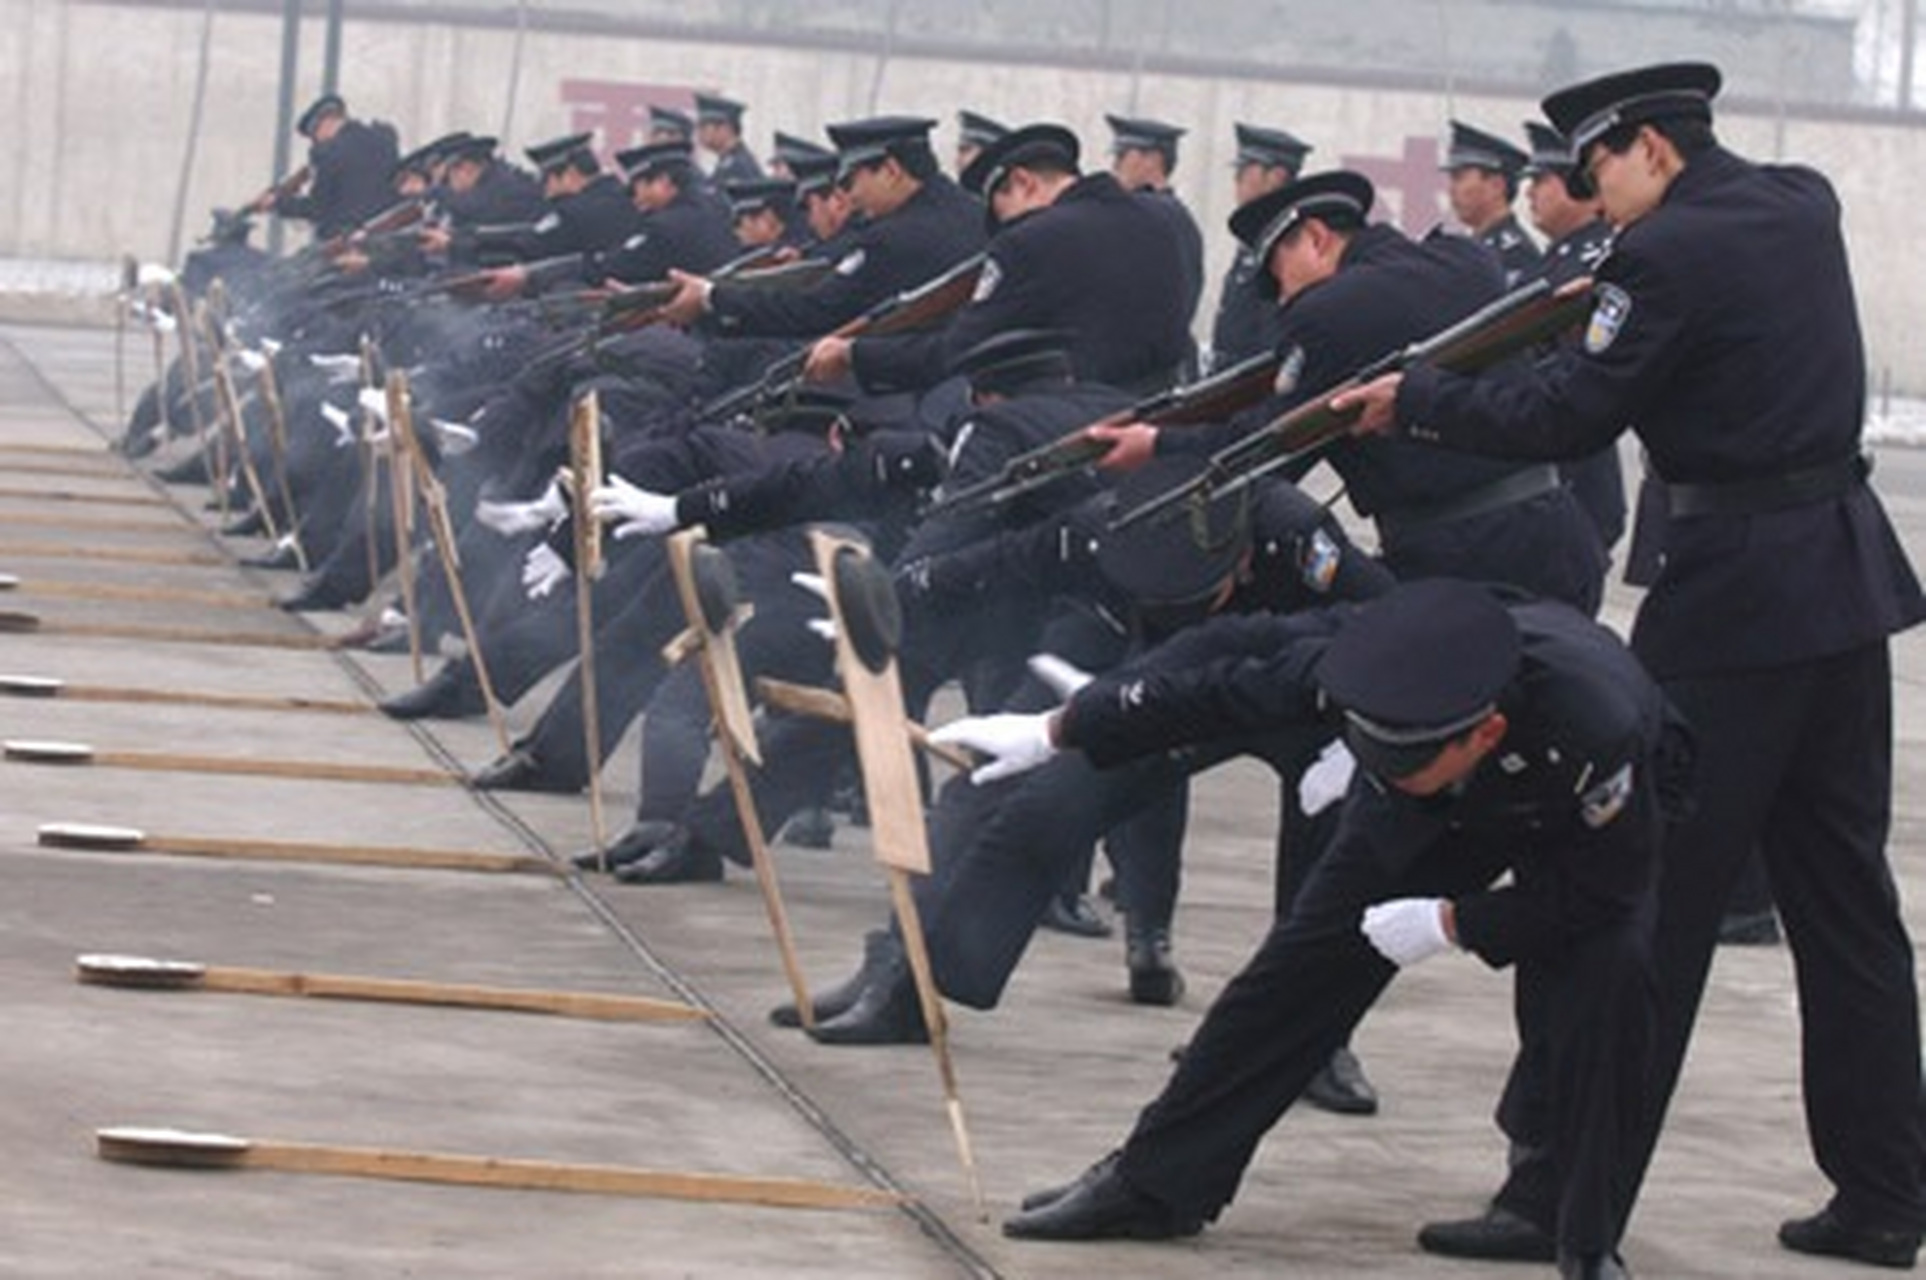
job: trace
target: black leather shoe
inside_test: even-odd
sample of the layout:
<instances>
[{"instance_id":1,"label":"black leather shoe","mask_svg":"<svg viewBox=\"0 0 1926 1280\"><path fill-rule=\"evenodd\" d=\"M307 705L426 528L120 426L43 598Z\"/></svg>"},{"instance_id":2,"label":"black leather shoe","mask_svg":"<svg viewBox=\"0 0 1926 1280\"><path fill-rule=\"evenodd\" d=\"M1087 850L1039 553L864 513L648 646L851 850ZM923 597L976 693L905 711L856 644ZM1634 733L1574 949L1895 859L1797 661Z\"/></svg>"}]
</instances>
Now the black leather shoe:
<instances>
[{"instance_id":1,"label":"black leather shoe","mask_svg":"<svg viewBox=\"0 0 1926 1280\"><path fill-rule=\"evenodd\" d=\"M266 552L257 555L242 557L238 563L248 567L274 570L295 569L300 567L300 562L292 542L282 542L277 544Z\"/></svg>"},{"instance_id":2,"label":"black leather shoe","mask_svg":"<svg viewBox=\"0 0 1926 1280\"><path fill-rule=\"evenodd\" d=\"M836 824L826 808L812 807L799 811L785 824L780 835L781 841L793 847L820 850L831 849Z\"/></svg>"},{"instance_id":3,"label":"black leather shoe","mask_svg":"<svg viewBox=\"0 0 1926 1280\"><path fill-rule=\"evenodd\" d=\"M712 883L723 879L723 865L720 855L692 837L685 829L674 838L638 859L618 868L613 874L618 883L629 884Z\"/></svg>"},{"instance_id":4,"label":"black leather shoe","mask_svg":"<svg viewBox=\"0 0 1926 1280\"><path fill-rule=\"evenodd\" d=\"M473 774L469 783L475 790L505 790L555 793L565 794L579 792L584 784L557 778L548 773L543 764L533 752L524 747L515 747Z\"/></svg>"},{"instance_id":5,"label":"black leather shoe","mask_svg":"<svg viewBox=\"0 0 1926 1280\"><path fill-rule=\"evenodd\" d=\"M297 591L276 601L281 609L292 612L337 609L353 602L347 593L330 583L324 578L309 578L304 581Z\"/></svg>"},{"instance_id":6,"label":"black leather shoe","mask_svg":"<svg viewBox=\"0 0 1926 1280\"><path fill-rule=\"evenodd\" d=\"M818 1043L833 1045L925 1044L929 1038L915 983L906 959L899 948L880 968L873 980L865 984L854 1003L835 1017L819 1022L808 1034Z\"/></svg>"},{"instance_id":7,"label":"black leather shoe","mask_svg":"<svg viewBox=\"0 0 1926 1280\"><path fill-rule=\"evenodd\" d=\"M812 997L811 1004L815 1022L819 1025L840 1016L856 1004L866 987L878 980L890 965L902 963L901 944L893 932L885 929L872 931L865 935L863 960L856 973L839 985ZM800 1013L794 1003L783 1003L770 1011L769 1020L773 1025L789 1028L801 1027Z\"/></svg>"},{"instance_id":8,"label":"black leather shoe","mask_svg":"<svg viewBox=\"0 0 1926 1280\"><path fill-rule=\"evenodd\" d=\"M223 536L239 537L257 535L266 532L267 523L263 512L257 508L251 508L245 512L229 520L219 531Z\"/></svg>"},{"instance_id":9,"label":"black leather shoe","mask_svg":"<svg viewBox=\"0 0 1926 1280\"><path fill-rule=\"evenodd\" d=\"M679 824L659 819L641 819L634 823L605 849L591 848L575 855L571 860L576 869L601 870L605 865L611 872L638 861L675 838L682 829Z\"/></svg>"},{"instance_id":10,"label":"black leather shoe","mask_svg":"<svg viewBox=\"0 0 1926 1280\"><path fill-rule=\"evenodd\" d=\"M1914 1267L1922 1239L1921 1231L1901 1228L1885 1229L1852 1226L1840 1219L1830 1207L1808 1218L1788 1220L1781 1225L1778 1235L1779 1243L1788 1250L1807 1254L1843 1258L1894 1269L1910 1269Z\"/></svg>"},{"instance_id":11,"label":"black leather shoe","mask_svg":"<svg viewBox=\"0 0 1926 1280\"><path fill-rule=\"evenodd\" d=\"M1361 1065L1349 1048L1341 1046L1308 1085L1303 1096L1305 1101L1323 1110L1346 1115L1371 1115L1377 1112L1379 1104L1378 1095L1362 1071Z\"/></svg>"},{"instance_id":12,"label":"black leather shoe","mask_svg":"<svg viewBox=\"0 0 1926 1280\"><path fill-rule=\"evenodd\" d=\"M1631 1280L1631 1273L1617 1255L1612 1253L1565 1255L1558 1258L1558 1269L1561 1280Z\"/></svg>"},{"instance_id":13,"label":"black leather shoe","mask_svg":"<svg viewBox=\"0 0 1926 1280\"><path fill-rule=\"evenodd\" d=\"M1744 946L1778 946L1783 939L1776 915L1770 908L1762 912L1731 914L1722 917L1717 941L1721 945Z\"/></svg>"},{"instance_id":14,"label":"black leather shoe","mask_svg":"<svg viewBox=\"0 0 1926 1280\"><path fill-rule=\"evenodd\" d=\"M1556 1243L1549 1232L1513 1210L1494 1204L1475 1218L1429 1223L1423 1226L1418 1234L1418 1242L1423 1251L1445 1256L1491 1260L1553 1262L1557 1257Z\"/></svg>"},{"instance_id":15,"label":"black leather shoe","mask_svg":"<svg viewBox=\"0 0 1926 1280\"><path fill-rule=\"evenodd\" d=\"M196 451L175 462L154 471L155 478L165 483L176 484L192 484L205 483L211 478L205 451Z\"/></svg>"},{"instance_id":16,"label":"black leather shoe","mask_svg":"<svg viewBox=\"0 0 1926 1280\"><path fill-rule=\"evenodd\" d=\"M1132 1187L1112 1165L1093 1177L1081 1181L1067 1194L1004 1221L1003 1234L1016 1238L1050 1240L1139 1239L1168 1239L1197 1234L1202 1228L1202 1219L1181 1216Z\"/></svg>"},{"instance_id":17,"label":"black leather shoe","mask_svg":"<svg viewBox=\"0 0 1926 1280\"><path fill-rule=\"evenodd\" d=\"M1088 896L1081 894L1062 894L1052 898L1040 922L1042 927L1077 937L1102 938L1112 935L1112 927L1098 911Z\"/></svg>"},{"instance_id":18,"label":"black leather shoe","mask_svg":"<svg viewBox=\"0 0 1926 1280\"><path fill-rule=\"evenodd\" d=\"M1129 978L1129 993L1132 1001L1139 1004L1167 1007L1176 1005L1184 993L1185 983L1181 973L1171 960L1168 929L1158 927L1136 928L1133 923L1126 928L1126 961Z\"/></svg>"},{"instance_id":19,"label":"black leather shoe","mask_svg":"<svg viewBox=\"0 0 1926 1280\"><path fill-rule=\"evenodd\" d=\"M1111 1173L1121 1158L1121 1149L1109 1153L1070 1181L1024 1196L1019 1207L1026 1212L1033 1211L1060 1200L1090 1183Z\"/></svg>"},{"instance_id":20,"label":"black leather shoe","mask_svg":"<svg viewBox=\"0 0 1926 1280\"><path fill-rule=\"evenodd\" d=\"M479 687L468 675L464 663L447 662L425 682L415 688L382 700L377 704L383 713L396 720L414 720L428 718L456 718L479 713L484 708Z\"/></svg>"}]
</instances>

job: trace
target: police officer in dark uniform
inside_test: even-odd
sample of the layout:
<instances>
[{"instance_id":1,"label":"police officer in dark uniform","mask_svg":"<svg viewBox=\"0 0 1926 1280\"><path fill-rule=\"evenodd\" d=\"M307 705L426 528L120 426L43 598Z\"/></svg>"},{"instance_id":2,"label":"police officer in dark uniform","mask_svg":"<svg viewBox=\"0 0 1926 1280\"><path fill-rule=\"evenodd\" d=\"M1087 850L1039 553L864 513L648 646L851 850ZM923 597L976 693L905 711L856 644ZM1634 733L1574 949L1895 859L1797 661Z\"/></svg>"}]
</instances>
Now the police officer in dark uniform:
<instances>
[{"instance_id":1,"label":"police officer in dark uniform","mask_svg":"<svg viewBox=\"0 0 1926 1280\"><path fill-rule=\"evenodd\" d=\"M455 228L534 222L546 211L540 183L531 174L499 157L495 137L465 136L445 148L446 164L443 176L444 189L439 199L440 208Z\"/></svg>"},{"instance_id":2,"label":"police officer in dark uniform","mask_svg":"<svg viewBox=\"0 0 1926 1280\"><path fill-rule=\"evenodd\" d=\"M1178 160L1178 141L1187 130L1164 121L1105 115L1112 132L1112 172L1125 189L1142 194L1166 222L1177 241L1182 256L1184 291L1182 299L1186 326L1194 318L1204 285L1204 254L1202 236L1195 220L1169 184Z\"/></svg>"},{"instance_id":3,"label":"police officer in dark uniform","mask_svg":"<svg viewBox=\"0 0 1926 1280\"><path fill-rule=\"evenodd\" d=\"M1402 423L1452 447L1543 459L1582 456L1632 426L1667 485L1671 518L1665 562L1637 617L1632 646L1698 732L1703 770L1694 813L1677 831L1661 884L1657 949L1662 987L1654 1083L1637 1144L1621 1163L1620 1184L1635 1196L1685 1054L1728 890L1752 847L1762 850L1797 970L1803 1035L1802 1078L1810 1143L1836 1194L1815 1216L1785 1222L1778 1237L1787 1249L1910 1268L1926 1225L1917 994L1912 950L1887 861L1892 741L1889 637L1926 616L1925 598L1867 476L1860 452L1865 366L1837 196L1824 177L1804 167L1753 164L1719 146L1710 126L1718 69L1690 62L1618 73L1561 90L1544 101L1619 233L1612 253L1598 268L1595 306L1583 340L1527 376L1461 377L1423 368L1373 383L1354 398L1370 431ZM1541 1229L1545 1164L1526 1162L1508 1182L1497 1203Z\"/></svg>"},{"instance_id":4,"label":"police officer in dark uniform","mask_svg":"<svg viewBox=\"0 0 1926 1280\"><path fill-rule=\"evenodd\" d=\"M476 253L506 252L519 264L502 270L494 296L509 297L520 291L565 282L578 284L602 278L601 256L614 250L637 231L641 216L622 183L604 171L590 146L591 133L577 133L527 148L525 154L540 172L547 211L532 224L513 224L500 228L475 228L474 239ZM521 264L540 264L538 271Z\"/></svg>"},{"instance_id":5,"label":"police officer in dark uniform","mask_svg":"<svg viewBox=\"0 0 1926 1280\"><path fill-rule=\"evenodd\" d=\"M696 128L694 119L686 112L674 108L652 104L649 108L649 124L647 139L648 143L675 142L694 143Z\"/></svg>"},{"instance_id":6,"label":"police officer in dark uniform","mask_svg":"<svg viewBox=\"0 0 1926 1280\"><path fill-rule=\"evenodd\" d=\"M796 178L794 163L797 159L808 160L834 159L834 151L809 139L778 130L774 132L768 167L770 178Z\"/></svg>"},{"instance_id":7,"label":"police officer in dark uniform","mask_svg":"<svg viewBox=\"0 0 1926 1280\"><path fill-rule=\"evenodd\" d=\"M638 229L604 259L605 275L628 284L664 280L671 268L700 273L714 270L740 251L729 224L726 206L710 192L696 167L690 145L680 142L651 143L619 153L616 159L627 173L632 200L644 216Z\"/></svg>"},{"instance_id":8,"label":"police officer in dark uniform","mask_svg":"<svg viewBox=\"0 0 1926 1280\"><path fill-rule=\"evenodd\" d=\"M796 184L792 178L766 178L730 183L722 190L729 210L733 235L740 250L764 249L781 254L785 251L801 252L811 241L811 234L796 202Z\"/></svg>"},{"instance_id":9,"label":"police officer in dark uniform","mask_svg":"<svg viewBox=\"0 0 1926 1280\"><path fill-rule=\"evenodd\" d=\"M1251 357L1275 351L1280 335L1280 319L1274 291L1264 288L1269 272L1249 246L1239 242L1231 266L1224 277L1212 330L1211 369L1219 372ZM1237 145L1234 172L1236 202L1240 207L1299 178L1312 147L1287 131L1240 123L1235 126Z\"/></svg>"},{"instance_id":10,"label":"police officer in dark uniform","mask_svg":"<svg viewBox=\"0 0 1926 1280\"><path fill-rule=\"evenodd\" d=\"M1392 225L1367 223L1375 191L1362 175L1340 171L1307 177L1236 210L1230 227L1269 267L1273 284L1284 296L1279 393L1225 425L1165 432L1138 425L1093 429L1117 442L1103 465L1128 469L1156 450L1208 451L1223 446L1336 385L1375 359L1444 328L1502 293L1499 263L1489 251L1463 237L1435 236L1415 243ZM1406 440L1369 440L1364 451L1351 439L1295 463L1286 473L1302 475L1321 457L1344 479L1351 506L1376 522L1382 558L1399 581L1444 575L1505 583L1593 612L1602 594L1605 559L1595 531L1552 465L1483 460Z\"/></svg>"},{"instance_id":11,"label":"police officer in dark uniform","mask_svg":"<svg viewBox=\"0 0 1926 1280\"><path fill-rule=\"evenodd\" d=\"M266 198L252 209L310 221L319 240L347 233L394 202L391 176L399 155L396 131L387 122L363 122L349 117L344 100L337 94L325 94L309 106L297 120L297 131L310 140L309 159L312 175L305 194Z\"/></svg>"},{"instance_id":12,"label":"police officer in dark uniform","mask_svg":"<svg viewBox=\"0 0 1926 1280\"><path fill-rule=\"evenodd\" d=\"M1400 968L1458 948L1516 971L1519 1017L1542 1033L1555 1066L1551 1115L1560 1171L1557 1232L1564 1277L1625 1277L1615 1253L1621 1227L1610 1178L1641 1086L1652 1013L1650 930L1667 780L1676 774L1677 730L1659 690L1612 633L1558 603L1502 601L1483 585L1436 580L1402 585L1360 609L1226 623L1215 663L1193 648L1181 664L1157 659L1097 681L1041 720L1051 745L1038 750L1007 725L962 721L939 735L1012 761L1078 747L1100 767L1243 728L1338 717L1356 766L1335 839L1292 905L1211 1008L1162 1093L1144 1109L1124 1146L1069 1185L1027 1198L1005 1234L1034 1239L1164 1238L1195 1234L1230 1202L1259 1141L1296 1099L1330 1050L1366 1013Z\"/></svg>"},{"instance_id":13,"label":"police officer in dark uniform","mask_svg":"<svg viewBox=\"0 0 1926 1280\"><path fill-rule=\"evenodd\" d=\"M717 332L728 335L815 338L858 316L871 305L930 280L982 248L984 236L980 207L939 171L927 140L932 120L906 117L881 117L832 125L829 131L838 148L838 178L864 220L829 276L805 289L774 290L710 281L697 275L678 273L684 288L663 310L667 319L688 325L705 316Z\"/></svg>"},{"instance_id":14,"label":"police officer in dark uniform","mask_svg":"<svg viewBox=\"0 0 1926 1280\"><path fill-rule=\"evenodd\" d=\"M1160 218L1107 173L1080 174L1076 135L1059 126L1040 124L1014 130L983 149L961 179L965 190L984 199L995 227L973 298L940 333L899 337L820 340L812 349L805 373L814 380L830 381L851 370L866 391L921 390L940 382L960 355L1002 332L1048 328L1072 334L1071 358L1079 379L1145 395L1178 379L1189 341L1182 303L1183 263Z\"/></svg>"},{"instance_id":15,"label":"police officer in dark uniform","mask_svg":"<svg viewBox=\"0 0 1926 1280\"><path fill-rule=\"evenodd\" d=\"M957 139L955 151L955 172L960 176L976 158L983 148L1010 131L1007 125L974 111L964 109L957 112Z\"/></svg>"},{"instance_id":16,"label":"police officer in dark uniform","mask_svg":"<svg viewBox=\"0 0 1926 1280\"><path fill-rule=\"evenodd\" d=\"M1448 198L1454 215L1475 238L1496 252L1504 264L1506 288L1533 274L1541 253L1513 212L1520 177L1529 158L1525 152L1505 139L1455 120L1450 122L1450 140L1441 169L1448 174Z\"/></svg>"},{"instance_id":17,"label":"police officer in dark uniform","mask_svg":"<svg viewBox=\"0 0 1926 1280\"><path fill-rule=\"evenodd\" d=\"M1524 123L1531 146L1530 158L1523 171L1532 223L1549 239L1540 262L1524 279L1544 278L1556 288L1592 275L1611 249L1612 229L1600 212L1595 195L1582 199L1572 194L1568 180L1572 167L1569 144L1560 132L1535 120ZM1618 451L1615 443L1583 459L1559 464L1565 480L1598 531L1601 545L1609 552L1617 544L1625 529L1626 503Z\"/></svg>"},{"instance_id":18,"label":"police officer in dark uniform","mask_svg":"<svg viewBox=\"0 0 1926 1280\"><path fill-rule=\"evenodd\" d=\"M695 96L696 143L717 157L708 177L718 191L730 183L758 180L764 176L762 168L742 138L742 117L746 109L745 104L720 95L698 92Z\"/></svg>"}]
</instances>

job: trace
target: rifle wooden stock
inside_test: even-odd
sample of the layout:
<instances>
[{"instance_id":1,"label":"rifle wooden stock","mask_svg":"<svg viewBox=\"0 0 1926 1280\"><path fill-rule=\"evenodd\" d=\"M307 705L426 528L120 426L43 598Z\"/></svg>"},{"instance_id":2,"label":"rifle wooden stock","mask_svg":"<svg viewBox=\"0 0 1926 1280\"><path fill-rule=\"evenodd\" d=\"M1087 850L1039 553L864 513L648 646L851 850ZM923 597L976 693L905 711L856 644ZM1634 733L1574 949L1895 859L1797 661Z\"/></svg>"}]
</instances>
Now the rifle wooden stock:
<instances>
[{"instance_id":1,"label":"rifle wooden stock","mask_svg":"<svg viewBox=\"0 0 1926 1280\"><path fill-rule=\"evenodd\" d=\"M275 204L302 189L312 177L312 166L304 164L265 188L245 206L251 212L270 210Z\"/></svg>"},{"instance_id":2,"label":"rifle wooden stock","mask_svg":"<svg viewBox=\"0 0 1926 1280\"><path fill-rule=\"evenodd\" d=\"M1140 422L1161 427L1219 421L1260 400L1272 390L1281 360L1275 355L1260 355L1196 383L1171 388L1138 401L1054 441L1007 459L996 474L942 496L931 506L931 514L999 506L1037 490L1102 459L1113 448L1110 442L1088 436L1088 428Z\"/></svg>"},{"instance_id":3,"label":"rifle wooden stock","mask_svg":"<svg viewBox=\"0 0 1926 1280\"><path fill-rule=\"evenodd\" d=\"M1123 528L1168 513L1189 502L1233 494L1278 469L1348 434L1357 412L1332 410L1331 400L1385 375L1425 363L1455 373L1474 373L1539 344L1572 327L1593 305L1588 291L1559 296L1544 279L1523 285L1435 334L1380 357L1336 385L1303 402L1254 433L1213 454L1209 468L1193 480L1150 499L1113 521L1113 528Z\"/></svg>"}]
</instances>

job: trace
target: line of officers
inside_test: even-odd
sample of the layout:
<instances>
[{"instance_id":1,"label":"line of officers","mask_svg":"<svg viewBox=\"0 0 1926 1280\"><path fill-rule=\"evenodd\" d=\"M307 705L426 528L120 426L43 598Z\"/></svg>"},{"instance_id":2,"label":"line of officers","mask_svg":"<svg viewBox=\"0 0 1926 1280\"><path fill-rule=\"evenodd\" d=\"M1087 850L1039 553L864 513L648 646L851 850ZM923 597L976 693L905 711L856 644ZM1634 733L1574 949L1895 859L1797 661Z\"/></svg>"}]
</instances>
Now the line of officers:
<instances>
[{"instance_id":1,"label":"line of officers","mask_svg":"<svg viewBox=\"0 0 1926 1280\"><path fill-rule=\"evenodd\" d=\"M887 116L832 125L827 147L780 133L769 179L741 147L741 104L710 96L604 173L587 134L528 148L537 181L464 133L397 158L393 133L326 97L302 117L314 175L307 192L257 202L350 237L404 192L434 193L434 228L366 249L370 271L479 271L477 290L494 304L604 281L670 284L633 354L710 375L709 393L755 379L779 351L793 376L757 404L756 431L705 420L691 388L613 424L612 477L590 496L619 550L598 591L602 746L643 715L643 789L636 823L605 856L629 884L715 881L745 856L727 795L699 790L708 727L697 687L654 657L677 626L658 535L699 523L728 545L759 609L742 642L749 672L833 679L787 576L806 565L797 526L831 518L859 525L894 568L904 619L898 656L913 711L954 681L973 714L940 732L987 761L932 798L936 874L917 891L940 984L953 999L993 1007L1032 932L1085 883L1098 844L1114 866L1132 995L1149 1004L1182 998L1170 946L1189 776L1237 754L1277 770L1282 816L1276 922L1123 1145L1072 1182L1029 1198L1005 1230L1038 1239L1187 1236L1221 1213L1262 1136L1300 1096L1375 1101L1344 1046L1399 967L1458 949L1516 971L1519 1053L1499 1109L1510 1173L1485 1212L1420 1233L1432 1253L1555 1262L1564 1276L1629 1275L1618 1246L1682 1061L1722 915L1748 864L1770 881L1799 973L1808 1133L1834 1198L1779 1231L1785 1248L1884 1266L1912 1266L1926 1221L1926 1153L1912 954L1884 850L1891 798L1890 637L1926 607L1859 455L1864 365L1833 190L1809 168L1752 164L1722 147L1711 127L1718 71L1696 62L1634 69L1554 92L1523 147L1454 121L1445 165L1459 233L1412 238L1373 217L1373 185L1356 172L1302 173L1312 148L1284 130L1238 126L1236 254L1203 358L1189 336L1202 288L1202 234L1169 187L1182 129L1114 116L1110 171L1085 171L1077 136L1050 123L1006 129L966 112L955 181L936 162L927 118ZM483 447L446 460L471 557L501 578L481 591L481 644L511 696L575 655L552 588L569 574L552 476L570 390L647 377L598 364L557 385L508 368L463 416ZM1583 331L1475 376L1415 366L1346 394L1358 431L1186 519L1117 529L1117 510L1198 474L1223 449L1535 276L1595 290ZM856 975L817 1000L815 1036L827 1044L895 1043L924 1035L895 934L873 932ZM1591 620L1626 519L1615 439L1636 431L1657 477L1650 583L1630 647ZM846 733L772 715L756 801L771 831L831 793L849 770ZM476 783L565 792L586 783L579 680ZM996 476L1012 457L1075 434L1105 453L1100 467L988 510L928 512L929 499ZM980 254L968 297L937 327L886 336L838 328ZM1266 358L1263 390L1220 422L1157 426L1157 392ZM407 718L477 712L475 664L458 658L386 709ZM355 544L309 573L295 607L345 605L376 588ZM1375 531L1375 557L1293 483L1322 463ZM764 286L730 264L756 250L823 268L795 287ZM1522 182L1545 250L1513 215Z\"/></svg>"}]
</instances>

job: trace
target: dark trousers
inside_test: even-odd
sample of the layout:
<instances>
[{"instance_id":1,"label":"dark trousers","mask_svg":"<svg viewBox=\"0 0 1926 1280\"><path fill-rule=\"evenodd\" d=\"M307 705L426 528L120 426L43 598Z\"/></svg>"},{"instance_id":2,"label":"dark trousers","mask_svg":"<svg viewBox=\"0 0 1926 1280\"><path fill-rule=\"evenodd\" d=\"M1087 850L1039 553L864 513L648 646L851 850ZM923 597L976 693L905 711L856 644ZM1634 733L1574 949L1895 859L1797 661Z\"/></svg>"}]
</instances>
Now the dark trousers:
<instances>
[{"instance_id":1,"label":"dark trousers","mask_svg":"<svg viewBox=\"0 0 1926 1280\"><path fill-rule=\"evenodd\" d=\"M1855 1226L1926 1228L1926 1119L1922 1118L1919 1019L1912 952L1885 852L1891 781L1891 679L1888 647L1884 641L1838 656L1767 670L1671 680L1665 690L1697 730L1699 751L1696 811L1670 835L1661 878L1656 951L1660 977L1660 1007L1653 1076L1639 1134L1621 1174L1626 1215L1638 1192L1681 1070L1731 887L1755 845L1764 860L1792 952L1801 1012L1802 1075L1808 1134L1819 1168L1836 1187L1833 1209ZM1498 1200L1527 1213L1545 1202L1548 1173L1541 1159L1515 1164ZM1529 1134L1534 1118L1500 1116L1515 1139ZM1510 1089L1528 1103L1534 1086L1522 1083Z\"/></svg>"},{"instance_id":2,"label":"dark trousers","mask_svg":"<svg viewBox=\"0 0 1926 1280\"><path fill-rule=\"evenodd\" d=\"M1509 864L1488 836L1442 840L1406 869L1395 870L1364 845L1339 843L1311 869L1291 911L1274 925L1255 955L1212 1005L1165 1089L1142 1113L1122 1152L1124 1179L1180 1216L1212 1220L1233 1197L1258 1144L1348 1036L1396 973L1359 930L1363 906L1405 896L1453 896L1489 885ZM1561 1249L1593 1254L1614 1247L1619 1228L1611 1182L1622 1145L1632 1137L1650 1032L1652 1000L1649 912L1591 931L1554 956L1521 960L1516 973L1547 1055L1552 1146L1561 1156L1551 1175L1559 1193L1558 1233Z\"/></svg>"}]
</instances>

